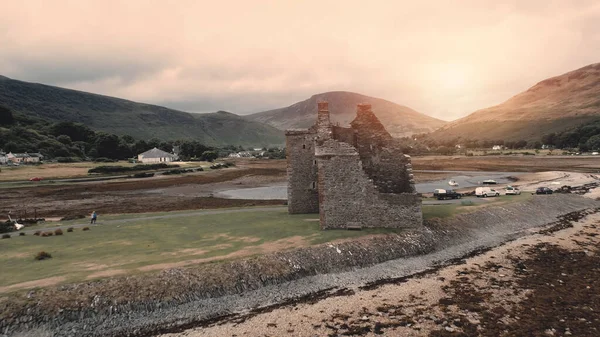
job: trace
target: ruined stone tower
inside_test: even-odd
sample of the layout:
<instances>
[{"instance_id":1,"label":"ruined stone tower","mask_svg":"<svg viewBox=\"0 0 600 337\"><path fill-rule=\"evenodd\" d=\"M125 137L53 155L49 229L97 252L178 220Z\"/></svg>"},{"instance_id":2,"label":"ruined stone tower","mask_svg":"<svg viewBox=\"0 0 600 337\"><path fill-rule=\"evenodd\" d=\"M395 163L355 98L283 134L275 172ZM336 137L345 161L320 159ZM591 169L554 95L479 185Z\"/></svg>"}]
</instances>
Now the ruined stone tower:
<instances>
[{"instance_id":1,"label":"ruined stone tower","mask_svg":"<svg viewBox=\"0 0 600 337\"><path fill-rule=\"evenodd\" d=\"M352 121L350 129L331 125L327 102L320 102L318 106L317 120L315 125L308 129L286 130L286 147L288 162L288 213L319 213L321 228L393 227L391 228L414 227L422 225L421 201L414 187L410 157L403 154L399 143L390 136L373 112L369 104L358 104L356 118Z\"/></svg>"}]
</instances>

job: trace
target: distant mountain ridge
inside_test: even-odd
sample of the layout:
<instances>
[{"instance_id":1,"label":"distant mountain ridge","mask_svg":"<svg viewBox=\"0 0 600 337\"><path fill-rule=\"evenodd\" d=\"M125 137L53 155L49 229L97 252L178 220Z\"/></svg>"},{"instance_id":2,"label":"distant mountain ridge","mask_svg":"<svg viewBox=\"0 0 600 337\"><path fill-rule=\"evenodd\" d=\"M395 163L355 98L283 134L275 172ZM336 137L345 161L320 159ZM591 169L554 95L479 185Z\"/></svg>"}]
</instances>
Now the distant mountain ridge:
<instances>
[{"instance_id":1,"label":"distant mountain ridge","mask_svg":"<svg viewBox=\"0 0 600 337\"><path fill-rule=\"evenodd\" d=\"M526 91L515 96L503 103L495 106L479 110L465 117L449 123L432 134L434 139L445 140L460 137L465 139L512 140L537 140L544 134L564 131L594 120L600 119L600 63L595 63L564 74L541 81Z\"/></svg>"},{"instance_id":2,"label":"distant mountain ridge","mask_svg":"<svg viewBox=\"0 0 600 337\"><path fill-rule=\"evenodd\" d=\"M207 145L247 145L262 146L283 144L284 140L283 132L271 126L247 119L232 113L222 112L203 114L188 113L155 105L140 103L117 98L41 84L18 81L0 75L0 104L18 113L40 118L54 122L63 121L81 122L96 130L122 135L127 134L139 139L159 138L163 140L190 139L198 140Z\"/></svg>"},{"instance_id":3,"label":"distant mountain ridge","mask_svg":"<svg viewBox=\"0 0 600 337\"><path fill-rule=\"evenodd\" d=\"M409 136L413 134L430 132L444 125L447 122L420 113L410 108L382 99L351 92L339 91L334 91L314 95L307 99L287 107L251 114L246 118L271 125L282 130L293 128L308 128L315 123L316 117L317 101L328 101L331 121L346 127L356 117L356 105L360 103L370 103L374 112L392 136L397 137Z\"/></svg>"}]
</instances>

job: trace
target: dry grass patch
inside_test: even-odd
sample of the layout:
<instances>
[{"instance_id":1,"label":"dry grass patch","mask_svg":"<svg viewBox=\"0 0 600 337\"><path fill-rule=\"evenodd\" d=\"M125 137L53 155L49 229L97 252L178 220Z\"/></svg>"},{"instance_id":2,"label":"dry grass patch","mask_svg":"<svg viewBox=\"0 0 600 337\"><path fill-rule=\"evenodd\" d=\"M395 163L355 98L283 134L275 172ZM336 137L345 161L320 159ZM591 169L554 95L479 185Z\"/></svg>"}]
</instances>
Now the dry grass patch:
<instances>
[{"instance_id":1,"label":"dry grass patch","mask_svg":"<svg viewBox=\"0 0 600 337\"><path fill-rule=\"evenodd\" d=\"M26 289L42 287L47 287L55 285L62 283L66 281L66 277L62 276L53 277L47 278L31 281L14 284L8 286L0 287L0 293L4 293L16 290L22 289Z\"/></svg>"},{"instance_id":2,"label":"dry grass patch","mask_svg":"<svg viewBox=\"0 0 600 337\"><path fill-rule=\"evenodd\" d=\"M102 278L107 277L111 277L124 274L128 272L127 270L119 269L110 269L108 270L98 271L87 276L87 279Z\"/></svg>"}]
</instances>

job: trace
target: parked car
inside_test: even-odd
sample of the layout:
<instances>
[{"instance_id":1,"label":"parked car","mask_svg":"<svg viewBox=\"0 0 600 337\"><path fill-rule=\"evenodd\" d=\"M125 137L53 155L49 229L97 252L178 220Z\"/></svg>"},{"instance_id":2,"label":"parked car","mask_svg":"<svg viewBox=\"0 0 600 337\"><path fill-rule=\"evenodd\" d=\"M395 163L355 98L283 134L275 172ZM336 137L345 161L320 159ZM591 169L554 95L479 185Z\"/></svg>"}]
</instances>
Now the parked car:
<instances>
[{"instance_id":1,"label":"parked car","mask_svg":"<svg viewBox=\"0 0 600 337\"><path fill-rule=\"evenodd\" d=\"M553 193L552 189L551 189L547 187L540 187L536 189L536 194L551 194Z\"/></svg>"},{"instance_id":2,"label":"parked car","mask_svg":"<svg viewBox=\"0 0 600 337\"><path fill-rule=\"evenodd\" d=\"M44 179L40 177L39 177L33 177L28 180L30 181L40 181Z\"/></svg>"},{"instance_id":3,"label":"parked car","mask_svg":"<svg viewBox=\"0 0 600 337\"><path fill-rule=\"evenodd\" d=\"M453 199L458 199L462 198L462 194L457 192L453 190L436 189L435 191L434 189L434 197L438 199L438 200Z\"/></svg>"},{"instance_id":4,"label":"parked car","mask_svg":"<svg viewBox=\"0 0 600 337\"><path fill-rule=\"evenodd\" d=\"M505 195L520 195L521 193L521 192L518 188L510 186L507 186L505 189Z\"/></svg>"},{"instance_id":5,"label":"parked car","mask_svg":"<svg viewBox=\"0 0 600 337\"><path fill-rule=\"evenodd\" d=\"M477 187L475 191L475 195L478 197L493 197L498 196L500 195L498 191L495 190L488 187Z\"/></svg>"}]
</instances>

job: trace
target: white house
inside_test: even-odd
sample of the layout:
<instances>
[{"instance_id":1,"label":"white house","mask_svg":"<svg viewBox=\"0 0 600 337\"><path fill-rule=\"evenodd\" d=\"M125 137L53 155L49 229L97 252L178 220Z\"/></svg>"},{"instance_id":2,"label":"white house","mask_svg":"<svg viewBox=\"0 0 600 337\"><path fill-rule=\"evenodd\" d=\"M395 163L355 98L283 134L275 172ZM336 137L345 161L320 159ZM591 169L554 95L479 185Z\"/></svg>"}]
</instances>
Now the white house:
<instances>
[{"instance_id":1,"label":"white house","mask_svg":"<svg viewBox=\"0 0 600 337\"><path fill-rule=\"evenodd\" d=\"M170 162L176 160L174 155L159 149L155 148L152 149L138 155L138 161L145 163L153 163Z\"/></svg>"},{"instance_id":2,"label":"white house","mask_svg":"<svg viewBox=\"0 0 600 337\"><path fill-rule=\"evenodd\" d=\"M0 152L0 164L7 164L8 161L8 157L7 157L6 153L2 152Z\"/></svg>"},{"instance_id":3,"label":"white house","mask_svg":"<svg viewBox=\"0 0 600 337\"><path fill-rule=\"evenodd\" d=\"M25 162L30 163L35 163L39 162L43 159L43 155L39 153L31 153L30 152L29 157L25 158Z\"/></svg>"},{"instance_id":4,"label":"white house","mask_svg":"<svg viewBox=\"0 0 600 337\"><path fill-rule=\"evenodd\" d=\"M504 148L504 146L502 145L494 145L492 148L492 150L503 150Z\"/></svg>"},{"instance_id":5,"label":"white house","mask_svg":"<svg viewBox=\"0 0 600 337\"><path fill-rule=\"evenodd\" d=\"M26 153L14 153L10 152L7 154L7 158L9 162L10 161L14 163L22 163L27 161L30 156Z\"/></svg>"}]
</instances>

